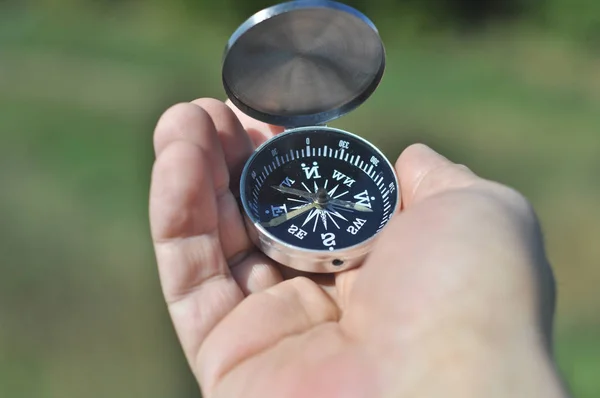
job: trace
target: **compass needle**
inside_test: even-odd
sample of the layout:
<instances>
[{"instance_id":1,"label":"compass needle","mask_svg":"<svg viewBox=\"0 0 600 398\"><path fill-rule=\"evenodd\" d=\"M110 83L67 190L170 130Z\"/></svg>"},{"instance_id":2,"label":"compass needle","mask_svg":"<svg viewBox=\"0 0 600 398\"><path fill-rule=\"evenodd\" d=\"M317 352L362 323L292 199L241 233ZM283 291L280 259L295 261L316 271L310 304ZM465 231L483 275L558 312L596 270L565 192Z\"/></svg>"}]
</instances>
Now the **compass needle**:
<instances>
[{"instance_id":1,"label":"compass needle","mask_svg":"<svg viewBox=\"0 0 600 398\"><path fill-rule=\"evenodd\" d=\"M315 198L315 194L313 193L303 191L291 188L289 188L281 186L273 186L271 187L283 193L287 193L299 196L300 197L313 200Z\"/></svg>"},{"instance_id":2,"label":"compass needle","mask_svg":"<svg viewBox=\"0 0 600 398\"><path fill-rule=\"evenodd\" d=\"M316 206L314 203L308 205L281 215L274 218L269 221L262 224L263 226L268 227L272 227L280 225L285 222L294 218L298 216L315 207Z\"/></svg>"},{"instance_id":3,"label":"compass needle","mask_svg":"<svg viewBox=\"0 0 600 398\"><path fill-rule=\"evenodd\" d=\"M305 200L303 200L292 198L287 198L287 200L300 203L305 204L311 203Z\"/></svg>"},{"instance_id":4,"label":"compass needle","mask_svg":"<svg viewBox=\"0 0 600 398\"><path fill-rule=\"evenodd\" d=\"M338 206L346 208L363 212L374 212L371 208L355 203L350 202L337 199L330 199L329 203L335 206L337 205Z\"/></svg>"}]
</instances>

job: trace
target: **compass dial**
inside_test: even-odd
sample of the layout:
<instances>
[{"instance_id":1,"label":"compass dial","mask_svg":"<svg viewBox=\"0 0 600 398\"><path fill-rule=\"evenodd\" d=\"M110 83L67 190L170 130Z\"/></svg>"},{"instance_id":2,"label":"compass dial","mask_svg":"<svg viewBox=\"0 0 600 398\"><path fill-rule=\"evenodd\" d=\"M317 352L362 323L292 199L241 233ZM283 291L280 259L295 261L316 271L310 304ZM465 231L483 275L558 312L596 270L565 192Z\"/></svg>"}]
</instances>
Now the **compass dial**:
<instances>
[{"instance_id":1,"label":"compass dial","mask_svg":"<svg viewBox=\"0 0 600 398\"><path fill-rule=\"evenodd\" d=\"M247 163L241 182L242 202L248 216L254 224L272 239L298 249L313 251L334 252L363 244L383 229L397 208L399 200L397 181L392 167L385 157L373 146L361 138L340 130L324 127L296 128L277 136L261 146Z\"/></svg>"}]
</instances>

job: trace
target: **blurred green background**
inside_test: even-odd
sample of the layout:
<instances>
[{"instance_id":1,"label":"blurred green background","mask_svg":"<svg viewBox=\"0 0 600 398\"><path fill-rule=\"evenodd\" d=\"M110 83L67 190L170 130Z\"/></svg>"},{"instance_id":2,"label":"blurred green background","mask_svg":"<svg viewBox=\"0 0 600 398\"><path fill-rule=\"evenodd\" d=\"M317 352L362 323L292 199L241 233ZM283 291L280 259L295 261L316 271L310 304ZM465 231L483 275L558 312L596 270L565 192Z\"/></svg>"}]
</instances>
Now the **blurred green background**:
<instances>
[{"instance_id":1,"label":"blurred green background","mask_svg":"<svg viewBox=\"0 0 600 398\"><path fill-rule=\"evenodd\" d=\"M152 160L152 130L161 112L171 104L206 96L225 98L220 82L220 62L225 42L236 27L254 11L274 3L265 1L147 0L0 0L0 353L0 397L198 397L198 389L190 375L163 304L148 231L147 196ZM388 69L379 90L360 109L332 124L364 136L383 149L392 161L412 142L425 142L457 162L468 165L481 175L518 188L533 202L541 218L558 283L559 299L556 332L556 350L561 370L576 398L600 397L600 180L600 3L596 0L420 0L350 1L377 24L388 51Z\"/></svg>"}]
</instances>

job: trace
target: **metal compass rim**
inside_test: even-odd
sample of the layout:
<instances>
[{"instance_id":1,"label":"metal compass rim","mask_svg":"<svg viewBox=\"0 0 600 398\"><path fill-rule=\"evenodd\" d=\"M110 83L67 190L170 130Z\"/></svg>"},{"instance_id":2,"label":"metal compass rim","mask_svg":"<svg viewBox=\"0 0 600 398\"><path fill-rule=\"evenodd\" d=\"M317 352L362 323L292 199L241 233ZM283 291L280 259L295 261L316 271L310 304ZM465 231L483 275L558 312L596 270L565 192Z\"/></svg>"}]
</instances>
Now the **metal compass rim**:
<instances>
[{"instance_id":1,"label":"metal compass rim","mask_svg":"<svg viewBox=\"0 0 600 398\"><path fill-rule=\"evenodd\" d=\"M337 258L352 260L362 257L368 253L375 240L386 227L373 234L367 238L353 245L331 251L323 249L319 250L302 247L286 241L268 231L255 216L250 206L245 187L249 176L250 169L254 161L258 157L276 141L283 140L291 134L319 130L333 132L350 137L367 145L373 152L379 155L394 177L396 188L394 195L395 202L394 207L390 210L392 215L396 213L400 207L401 195L397 174L394 167L384 154L374 145L362 137L344 130L323 126L307 126L287 130L280 134L273 137L260 145L252 154L246 162L240 178L240 199L248 226L254 230L250 232L258 236L254 238L255 243L260 245L268 241L267 247L261 245L261 249L278 252L287 257L300 259L307 264L314 261L326 264ZM329 266L324 270L316 270L308 265L302 270L312 272L338 272ZM348 267L340 267L340 271L350 268Z\"/></svg>"},{"instance_id":2,"label":"metal compass rim","mask_svg":"<svg viewBox=\"0 0 600 398\"><path fill-rule=\"evenodd\" d=\"M374 92L383 78L386 62L385 48L376 27L371 20L359 11L342 3L326 0L294 0L268 7L256 13L239 26L229 39L223 55L222 66L222 84L228 97L236 107L249 116L267 123L290 128L325 124L353 110L366 101ZM268 64L267 59L277 60Z\"/></svg>"}]
</instances>

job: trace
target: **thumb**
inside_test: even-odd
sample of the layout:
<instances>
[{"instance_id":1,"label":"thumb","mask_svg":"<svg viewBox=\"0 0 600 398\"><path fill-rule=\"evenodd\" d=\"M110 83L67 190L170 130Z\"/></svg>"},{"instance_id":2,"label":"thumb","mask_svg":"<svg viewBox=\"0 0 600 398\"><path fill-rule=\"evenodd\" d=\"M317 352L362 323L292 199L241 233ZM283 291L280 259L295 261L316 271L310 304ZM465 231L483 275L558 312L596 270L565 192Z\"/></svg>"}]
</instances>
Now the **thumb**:
<instances>
[{"instance_id":1,"label":"thumb","mask_svg":"<svg viewBox=\"0 0 600 398\"><path fill-rule=\"evenodd\" d=\"M447 191L466 187L477 181L478 177L465 166L453 163L424 144L414 144L405 149L398 159L395 165L402 194L403 208L408 207L431 196Z\"/></svg>"}]
</instances>

